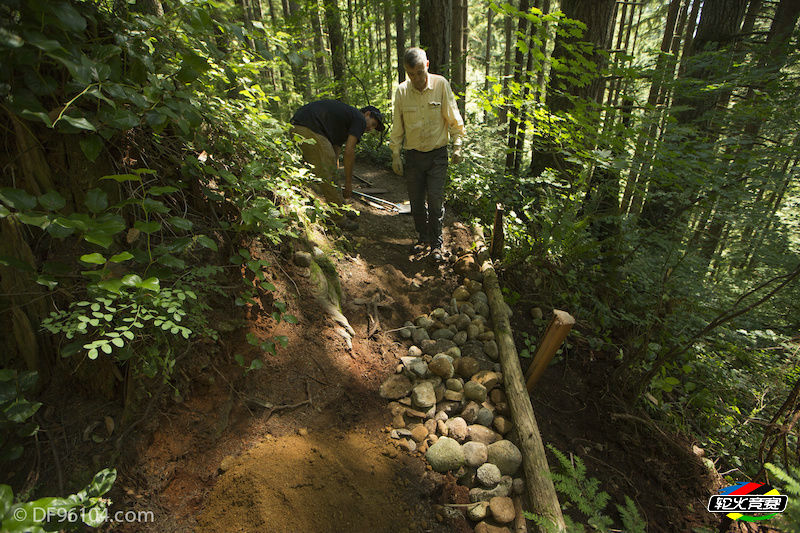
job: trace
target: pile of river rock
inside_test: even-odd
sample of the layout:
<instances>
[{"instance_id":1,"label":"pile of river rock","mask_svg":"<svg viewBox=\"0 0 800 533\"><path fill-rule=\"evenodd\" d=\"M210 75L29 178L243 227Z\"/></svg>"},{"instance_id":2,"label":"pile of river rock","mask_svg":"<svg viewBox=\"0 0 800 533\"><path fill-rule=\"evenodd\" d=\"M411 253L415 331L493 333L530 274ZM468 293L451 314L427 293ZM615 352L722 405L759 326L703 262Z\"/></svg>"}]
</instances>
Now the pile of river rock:
<instances>
[{"instance_id":1,"label":"pile of river rock","mask_svg":"<svg viewBox=\"0 0 800 533\"><path fill-rule=\"evenodd\" d=\"M476 505L467 506L467 516L477 524L474 531L503 531L502 525L513 522L515 515L511 494L521 494L524 488L521 476L522 454L514 443L513 428L498 361L498 349L491 326L488 299L479 280L467 279L453 293L449 304L406 324L399 332L402 338L412 342L393 375L380 386L380 396L393 401L388 405L392 416L390 435L408 452L423 454L434 471L455 474L459 484L468 487L470 500Z\"/></svg>"}]
</instances>

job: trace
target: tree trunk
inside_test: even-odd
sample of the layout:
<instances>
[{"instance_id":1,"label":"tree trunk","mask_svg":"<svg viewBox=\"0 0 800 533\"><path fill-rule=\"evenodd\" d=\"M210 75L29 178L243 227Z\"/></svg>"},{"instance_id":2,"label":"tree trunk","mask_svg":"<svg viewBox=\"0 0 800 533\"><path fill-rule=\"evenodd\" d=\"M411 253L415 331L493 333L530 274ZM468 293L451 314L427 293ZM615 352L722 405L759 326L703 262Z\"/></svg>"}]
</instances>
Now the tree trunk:
<instances>
[{"instance_id":1,"label":"tree trunk","mask_svg":"<svg viewBox=\"0 0 800 533\"><path fill-rule=\"evenodd\" d=\"M449 54L452 17L451 0L420 0L419 25L419 34L420 45L426 52L430 63L429 70L434 73L449 77L448 67L450 60Z\"/></svg>"},{"instance_id":2,"label":"tree trunk","mask_svg":"<svg viewBox=\"0 0 800 533\"><path fill-rule=\"evenodd\" d=\"M346 103L345 52L343 38L340 13L337 0L323 0L323 4L325 15L325 20L328 31L331 51L333 75L336 85L335 96Z\"/></svg>"},{"instance_id":3,"label":"tree trunk","mask_svg":"<svg viewBox=\"0 0 800 533\"><path fill-rule=\"evenodd\" d=\"M384 38L386 54L386 59L384 76L386 87L387 100L391 100L392 96L392 89L394 66L393 68L392 50L393 46L392 41L391 27L392 21L392 11L391 0L383 0L383 14Z\"/></svg>"},{"instance_id":4,"label":"tree trunk","mask_svg":"<svg viewBox=\"0 0 800 533\"><path fill-rule=\"evenodd\" d=\"M489 83L491 60L491 55L492 27L494 10L489 6L487 16L487 22L485 40L484 72L484 88L483 86L484 93L488 95L489 89ZM488 123L488 111L484 111L484 117L483 119L484 123Z\"/></svg>"},{"instance_id":5,"label":"tree trunk","mask_svg":"<svg viewBox=\"0 0 800 533\"><path fill-rule=\"evenodd\" d=\"M451 41L450 45L451 51L451 85L454 92L458 98L457 103L462 117L465 117L466 85L467 40L468 32L468 23L467 19L468 11L468 5L467 0L452 0L451 25Z\"/></svg>"},{"instance_id":6,"label":"tree trunk","mask_svg":"<svg viewBox=\"0 0 800 533\"><path fill-rule=\"evenodd\" d=\"M530 36L528 40L528 50L524 78L524 87L522 93L522 100L523 104L519 114L519 124L517 128L516 142L513 151L508 155L513 155L513 159L512 166L514 175L519 175L524 146L526 130L526 125L529 115L528 111L531 105L530 100L535 100L535 93L531 96L531 90L532 74L534 66L534 34L536 30L533 26L530 29Z\"/></svg>"},{"instance_id":7,"label":"tree trunk","mask_svg":"<svg viewBox=\"0 0 800 533\"><path fill-rule=\"evenodd\" d=\"M508 149L506 157L505 170L507 174L513 172L516 157L517 135L522 107L524 106L524 101L517 104L508 106L511 115L509 119L507 143ZM516 47L514 55L514 68L513 81L515 85L521 84L524 69L523 62L526 59L521 47ZM522 36L522 40L529 41L528 35L529 25L526 17L520 17L517 29L517 35ZM528 0L520 0L519 10L523 12L527 12L529 8L529 4Z\"/></svg>"},{"instance_id":8,"label":"tree trunk","mask_svg":"<svg viewBox=\"0 0 800 533\"><path fill-rule=\"evenodd\" d=\"M324 36L320 19L320 9L318 0L312 0L309 5L309 14L311 21L312 29L314 33L314 38L313 42L314 46L316 79L323 84L329 77L325 57L327 56L324 45Z\"/></svg>"},{"instance_id":9,"label":"tree trunk","mask_svg":"<svg viewBox=\"0 0 800 533\"><path fill-rule=\"evenodd\" d=\"M504 383L513 420L519 436L519 444L523 459L523 467L526 478L526 490L532 510L552 523L552 527L537 526L533 529L538 533L544 533L550 531L566 531L565 523L551 476L541 436L526 387L513 339L508 316L506 312L497 276L489 260L480 267L484 275L484 284L490 305L498 347Z\"/></svg>"},{"instance_id":10,"label":"tree trunk","mask_svg":"<svg viewBox=\"0 0 800 533\"><path fill-rule=\"evenodd\" d=\"M418 19L417 10L417 0L411 0L409 24L409 41L411 47L417 47L417 23Z\"/></svg>"},{"instance_id":11,"label":"tree trunk","mask_svg":"<svg viewBox=\"0 0 800 533\"><path fill-rule=\"evenodd\" d=\"M502 83L502 94L505 102L509 101L509 76L511 75L513 66L512 61L512 52L516 40L513 33L514 27L514 20L510 15L506 15L504 19L504 57ZM507 103L500 108L498 117L500 125L505 125L507 121L507 115L509 107ZM511 0L510 4L513 8L515 3Z\"/></svg>"},{"instance_id":12,"label":"tree trunk","mask_svg":"<svg viewBox=\"0 0 800 533\"><path fill-rule=\"evenodd\" d=\"M403 21L404 9L403 0L395 0L394 7L395 22L396 42L398 84L403 82L406 76L403 61L403 57L406 47L405 42L404 19ZM417 0L411 0L413 4Z\"/></svg>"}]
</instances>

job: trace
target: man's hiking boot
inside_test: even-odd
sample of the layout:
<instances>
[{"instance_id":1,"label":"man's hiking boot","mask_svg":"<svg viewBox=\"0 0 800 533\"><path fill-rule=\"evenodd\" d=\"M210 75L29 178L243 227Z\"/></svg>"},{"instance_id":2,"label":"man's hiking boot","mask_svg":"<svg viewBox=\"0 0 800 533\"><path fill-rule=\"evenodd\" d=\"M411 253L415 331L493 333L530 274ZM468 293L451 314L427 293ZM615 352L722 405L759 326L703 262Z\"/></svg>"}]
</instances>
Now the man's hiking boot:
<instances>
[{"instance_id":1,"label":"man's hiking boot","mask_svg":"<svg viewBox=\"0 0 800 533\"><path fill-rule=\"evenodd\" d=\"M411 254L414 255L424 252L427 248L429 246L428 243L423 240L417 240L417 242L411 246Z\"/></svg>"}]
</instances>

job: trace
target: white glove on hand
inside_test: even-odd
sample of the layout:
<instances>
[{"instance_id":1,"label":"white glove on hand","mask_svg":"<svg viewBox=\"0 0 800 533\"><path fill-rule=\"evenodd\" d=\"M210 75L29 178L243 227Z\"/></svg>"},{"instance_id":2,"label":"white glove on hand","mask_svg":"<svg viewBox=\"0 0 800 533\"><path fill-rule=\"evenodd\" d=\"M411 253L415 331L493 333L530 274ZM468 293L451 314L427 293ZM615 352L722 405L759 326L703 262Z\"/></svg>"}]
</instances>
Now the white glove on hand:
<instances>
[{"instance_id":1,"label":"white glove on hand","mask_svg":"<svg viewBox=\"0 0 800 533\"><path fill-rule=\"evenodd\" d=\"M462 160L462 149L460 145L456 145L455 147L454 145L453 151L451 157L451 161L453 164L457 164L461 162Z\"/></svg>"},{"instance_id":2,"label":"white glove on hand","mask_svg":"<svg viewBox=\"0 0 800 533\"><path fill-rule=\"evenodd\" d=\"M392 167L395 174L399 176L403 176L403 164L401 159L399 156L395 156L393 159Z\"/></svg>"}]
</instances>

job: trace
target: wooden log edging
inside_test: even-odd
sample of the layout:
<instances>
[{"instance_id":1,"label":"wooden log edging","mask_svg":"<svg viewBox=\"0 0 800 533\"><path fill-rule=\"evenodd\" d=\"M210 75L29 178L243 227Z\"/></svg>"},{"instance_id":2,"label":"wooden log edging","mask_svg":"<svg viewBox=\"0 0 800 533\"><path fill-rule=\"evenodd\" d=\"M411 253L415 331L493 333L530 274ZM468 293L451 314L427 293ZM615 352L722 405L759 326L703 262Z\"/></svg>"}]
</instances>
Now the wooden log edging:
<instances>
[{"instance_id":1,"label":"wooden log edging","mask_svg":"<svg viewBox=\"0 0 800 533\"><path fill-rule=\"evenodd\" d=\"M526 480L525 486L529 502L535 512L553 523L559 531L565 531L566 527L547 461L544 447L514 343L510 323L497 276L492 263L487 256L484 242L478 242L478 258L482 259L483 287L488 297L503 376L506 395L519 439L519 447L523 457L523 468ZM534 530L540 533L545 533L549 530L542 526L535 526ZM474 231L476 238L482 241L482 231Z\"/></svg>"}]
</instances>

